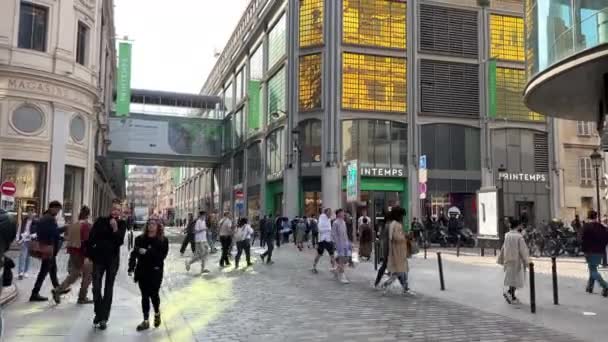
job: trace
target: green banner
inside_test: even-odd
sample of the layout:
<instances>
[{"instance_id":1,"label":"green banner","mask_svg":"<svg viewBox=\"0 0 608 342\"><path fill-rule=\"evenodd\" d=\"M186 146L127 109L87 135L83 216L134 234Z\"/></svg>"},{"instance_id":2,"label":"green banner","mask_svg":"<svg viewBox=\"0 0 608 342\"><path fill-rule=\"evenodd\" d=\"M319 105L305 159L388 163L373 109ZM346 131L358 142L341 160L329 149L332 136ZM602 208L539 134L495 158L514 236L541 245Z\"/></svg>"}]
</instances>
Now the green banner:
<instances>
[{"instance_id":1,"label":"green banner","mask_svg":"<svg viewBox=\"0 0 608 342\"><path fill-rule=\"evenodd\" d=\"M497 114L497 71L496 60L490 60L488 63L488 97L489 107L488 116L492 118L496 118Z\"/></svg>"},{"instance_id":2,"label":"green banner","mask_svg":"<svg viewBox=\"0 0 608 342\"><path fill-rule=\"evenodd\" d=\"M261 128L261 115L260 111L261 105L261 82L257 80L249 80L247 89L249 100L248 104L247 125L248 129L248 133L253 133Z\"/></svg>"},{"instance_id":3,"label":"green banner","mask_svg":"<svg viewBox=\"0 0 608 342\"><path fill-rule=\"evenodd\" d=\"M118 66L117 70L118 74L117 78L116 95L116 116L128 116L130 111L131 91L131 53L132 47L130 43L126 42L120 42L119 47Z\"/></svg>"}]
</instances>

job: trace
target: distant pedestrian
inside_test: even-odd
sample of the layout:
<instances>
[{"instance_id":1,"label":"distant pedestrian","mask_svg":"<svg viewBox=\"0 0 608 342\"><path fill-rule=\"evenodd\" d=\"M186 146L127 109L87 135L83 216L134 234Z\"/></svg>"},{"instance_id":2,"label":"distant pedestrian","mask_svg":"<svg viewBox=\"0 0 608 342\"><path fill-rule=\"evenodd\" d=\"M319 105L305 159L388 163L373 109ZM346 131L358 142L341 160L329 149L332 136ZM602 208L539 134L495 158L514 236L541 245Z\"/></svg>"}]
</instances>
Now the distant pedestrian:
<instances>
[{"instance_id":1,"label":"distant pedestrian","mask_svg":"<svg viewBox=\"0 0 608 342\"><path fill-rule=\"evenodd\" d=\"M313 273L318 273L317 266L320 259L323 255L325 250L329 254L332 270L335 271L335 264L334 253L335 249L332 240L332 228L331 224L330 219L332 212L330 208L326 208L319 218L318 228L319 236L319 240L317 248L317 254L314 260L313 268L312 269Z\"/></svg>"},{"instance_id":2,"label":"distant pedestrian","mask_svg":"<svg viewBox=\"0 0 608 342\"><path fill-rule=\"evenodd\" d=\"M154 327L158 328L161 324L160 299L159 292L162 284L164 269L164 261L168 255L169 247L168 240L165 238L163 226L161 220L149 220L143 233L135 239L134 248L130 255L128 268L128 272L130 276L134 274L134 281L138 284L141 294L141 304L143 316L143 322L138 325L136 329L138 331L148 330L150 326L149 322L150 302L152 302L155 314L154 317Z\"/></svg>"},{"instance_id":3,"label":"distant pedestrian","mask_svg":"<svg viewBox=\"0 0 608 342\"><path fill-rule=\"evenodd\" d=\"M273 217L264 215L260 222L259 233L260 244L260 248L263 248L265 245L265 232L267 221L272 221L272 218ZM253 246L253 241L252 244Z\"/></svg>"},{"instance_id":4,"label":"distant pedestrian","mask_svg":"<svg viewBox=\"0 0 608 342\"><path fill-rule=\"evenodd\" d=\"M274 223L270 216L265 225L263 230L264 234L261 239L264 239L267 250L259 256L261 259L268 264L273 264L272 258L272 254L274 249L274 244L275 238L279 244L279 240L277 238L277 229L276 231L278 225Z\"/></svg>"},{"instance_id":5,"label":"distant pedestrian","mask_svg":"<svg viewBox=\"0 0 608 342\"><path fill-rule=\"evenodd\" d=\"M359 227L360 240L359 243L359 256L366 259L368 262L371 258L372 247L373 241L373 231L367 218L364 216Z\"/></svg>"},{"instance_id":6,"label":"distant pedestrian","mask_svg":"<svg viewBox=\"0 0 608 342\"><path fill-rule=\"evenodd\" d=\"M229 255L231 251L232 244L233 228L233 224L229 212L225 212L223 217L219 223L220 236L220 240L222 248L222 252L221 257L219 263L220 267L226 267L231 265L229 259Z\"/></svg>"},{"instance_id":7,"label":"distant pedestrian","mask_svg":"<svg viewBox=\"0 0 608 342\"><path fill-rule=\"evenodd\" d=\"M58 226L56 216L61 211L62 207L61 203L57 201L53 201L49 204L49 208L37 224L35 232L38 245L49 252L41 257L41 266L30 297L30 302L38 302L47 301L48 297L42 297L39 293L43 283L47 276L50 275L51 281L54 288L60 285L57 276L57 270L56 257L60 244L60 230Z\"/></svg>"},{"instance_id":8,"label":"distant pedestrian","mask_svg":"<svg viewBox=\"0 0 608 342\"><path fill-rule=\"evenodd\" d=\"M218 215L216 211L215 211L209 215L208 220L209 239L210 253L215 253L217 250L215 246L216 242L218 238L218 229L219 231L218 222Z\"/></svg>"},{"instance_id":9,"label":"distant pedestrian","mask_svg":"<svg viewBox=\"0 0 608 342\"><path fill-rule=\"evenodd\" d=\"M85 257L85 249L88 242L91 226L89 222L90 210L87 206L83 206L79 212L78 221L68 226L66 231L67 251L69 255L68 266L68 275L60 285L52 291L54 301L59 304L61 300L60 294L65 291L81 277L80 289L77 304L91 304L94 302L87 297L89 287L92 281L92 264L90 260Z\"/></svg>"},{"instance_id":10,"label":"distant pedestrian","mask_svg":"<svg viewBox=\"0 0 608 342\"><path fill-rule=\"evenodd\" d=\"M319 230L317 217L313 216L309 219L309 225L311 233L311 238L312 248L316 248L319 242Z\"/></svg>"},{"instance_id":11,"label":"distant pedestrian","mask_svg":"<svg viewBox=\"0 0 608 342\"><path fill-rule=\"evenodd\" d=\"M34 233L37 219L33 211L30 210L27 215L22 221L19 231L17 235L17 243L19 246L20 252L18 262L18 279L21 280L28 275L30 261L29 248L32 235Z\"/></svg>"},{"instance_id":12,"label":"distant pedestrian","mask_svg":"<svg viewBox=\"0 0 608 342\"><path fill-rule=\"evenodd\" d=\"M194 222L193 214L189 212L188 217L188 222L184 231L185 236L180 249L180 254L183 256L188 245L190 245L192 253L194 254L195 252L195 248L194 229L196 222L195 220Z\"/></svg>"},{"instance_id":13,"label":"distant pedestrian","mask_svg":"<svg viewBox=\"0 0 608 342\"><path fill-rule=\"evenodd\" d=\"M209 252L209 246L207 240L207 236L206 213L203 211L199 211L199 216L195 223L194 230L195 247L195 251L191 259L185 261L186 271L189 271L192 264L196 262L201 262L201 274L209 273L209 270L205 268L207 259Z\"/></svg>"},{"instance_id":14,"label":"distant pedestrian","mask_svg":"<svg viewBox=\"0 0 608 342\"><path fill-rule=\"evenodd\" d=\"M352 255L352 246L350 240L348 239L347 228L344 218L345 212L341 209L336 210L336 218L332 227L332 239L335 244L338 259L337 261L338 267L337 265L336 275L339 281L344 284L348 284L349 281L345 275L345 265L349 262Z\"/></svg>"},{"instance_id":15,"label":"distant pedestrian","mask_svg":"<svg viewBox=\"0 0 608 342\"><path fill-rule=\"evenodd\" d=\"M354 221L352 216L348 210L345 214L344 219L347 229L347 234L348 238L351 243L354 241Z\"/></svg>"},{"instance_id":16,"label":"distant pedestrian","mask_svg":"<svg viewBox=\"0 0 608 342\"><path fill-rule=\"evenodd\" d=\"M119 268L120 258L120 248L123 244L127 228L127 224L124 220L120 220L120 216L122 207L120 200L113 200L110 215L106 217L101 217L96 220L90 232L87 246L85 248L85 254L93 263L93 285L92 289L94 302L94 307L95 317L92 323L102 330L106 329L110 314L113 297L113 289L116 276ZM105 283L102 296L102 285L105 275Z\"/></svg>"},{"instance_id":17,"label":"distant pedestrian","mask_svg":"<svg viewBox=\"0 0 608 342\"><path fill-rule=\"evenodd\" d=\"M394 207L391 212L393 219L389 225L388 230L389 250L387 268L391 275L389 279L383 283L382 287L386 292L388 288L395 280L399 280L403 288L403 294L408 293L409 289L407 278L408 269L409 271L407 256L408 258L408 243L406 234L403 228L403 218L405 215L405 210L399 207Z\"/></svg>"},{"instance_id":18,"label":"distant pedestrian","mask_svg":"<svg viewBox=\"0 0 608 342\"><path fill-rule=\"evenodd\" d=\"M516 290L524 287L524 283L526 267L529 263L529 251L522 234L518 230L522 228L520 221L512 220L510 224L511 226L510 231L505 236L503 245L499 255L497 263L503 265L505 274L504 279L504 286L508 288L502 295L509 304L519 304L520 302L516 295Z\"/></svg>"},{"instance_id":19,"label":"distant pedestrian","mask_svg":"<svg viewBox=\"0 0 608 342\"><path fill-rule=\"evenodd\" d=\"M588 217L588 222L584 224L582 231L582 250L585 256L589 272L589 277L586 289L586 292L593 293L593 290L596 280L602 288L602 294L604 297L608 297L608 282L604 280L598 270L600 264L603 256L606 251L606 247L608 243L608 230L598 222L598 214L594 211L590 211Z\"/></svg>"},{"instance_id":20,"label":"distant pedestrian","mask_svg":"<svg viewBox=\"0 0 608 342\"><path fill-rule=\"evenodd\" d=\"M390 225L394 219L393 214L394 213L390 212L385 215L385 223L380 222L378 225L379 250L377 252L379 257L382 261L377 273L376 279L373 287L377 289L385 273L388 266L388 261L390 250L390 242L389 229Z\"/></svg>"},{"instance_id":21,"label":"distant pedestrian","mask_svg":"<svg viewBox=\"0 0 608 342\"><path fill-rule=\"evenodd\" d=\"M304 218L299 218L297 222L296 223L296 228L295 239L297 248L302 252L303 248L306 232L307 226L306 228L306 223Z\"/></svg>"},{"instance_id":22,"label":"distant pedestrian","mask_svg":"<svg viewBox=\"0 0 608 342\"><path fill-rule=\"evenodd\" d=\"M235 231L234 236L237 248L237 253L235 259L235 269L238 269L239 261L243 251L245 252L247 264L248 267L252 265L250 258L251 240L254 232L252 227L249 224L247 218L240 218L239 222Z\"/></svg>"}]
</instances>

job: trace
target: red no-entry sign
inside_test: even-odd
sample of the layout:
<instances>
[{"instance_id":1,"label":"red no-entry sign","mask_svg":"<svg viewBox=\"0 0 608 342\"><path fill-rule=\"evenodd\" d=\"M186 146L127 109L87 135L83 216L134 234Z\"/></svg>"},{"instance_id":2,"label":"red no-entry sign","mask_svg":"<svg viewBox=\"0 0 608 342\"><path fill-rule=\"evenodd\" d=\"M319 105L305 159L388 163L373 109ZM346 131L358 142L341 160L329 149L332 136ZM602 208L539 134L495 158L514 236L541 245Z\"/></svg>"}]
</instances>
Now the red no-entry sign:
<instances>
[{"instance_id":1,"label":"red no-entry sign","mask_svg":"<svg viewBox=\"0 0 608 342\"><path fill-rule=\"evenodd\" d=\"M9 196L13 196L16 192L16 187L14 183L6 181L7 182L3 182L0 186L0 192L2 195Z\"/></svg>"}]
</instances>

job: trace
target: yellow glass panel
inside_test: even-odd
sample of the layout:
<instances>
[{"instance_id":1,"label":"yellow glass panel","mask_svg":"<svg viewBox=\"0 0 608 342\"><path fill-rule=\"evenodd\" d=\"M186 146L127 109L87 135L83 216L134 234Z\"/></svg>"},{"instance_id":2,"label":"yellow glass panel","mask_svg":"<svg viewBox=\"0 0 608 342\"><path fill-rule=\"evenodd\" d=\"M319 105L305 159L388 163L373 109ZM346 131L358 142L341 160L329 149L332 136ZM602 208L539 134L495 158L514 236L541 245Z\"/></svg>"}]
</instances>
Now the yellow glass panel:
<instances>
[{"instance_id":1,"label":"yellow glass panel","mask_svg":"<svg viewBox=\"0 0 608 342\"><path fill-rule=\"evenodd\" d=\"M343 43L368 46L402 49L406 49L407 39L407 26L406 22L407 6L405 2L398 0L343 0Z\"/></svg>"},{"instance_id":2,"label":"yellow glass panel","mask_svg":"<svg viewBox=\"0 0 608 342\"><path fill-rule=\"evenodd\" d=\"M523 18L517 17L494 14L491 14L490 22L491 48L491 57L502 60L514 61L521 62L525 62L524 43L524 22Z\"/></svg>"},{"instance_id":3,"label":"yellow glass panel","mask_svg":"<svg viewBox=\"0 0 608 342\"><path fill-rule=\"evenodd\" d=\"M324 7L324 0L300 0L300 26L299 31L300 47L305 47L323 44L323 29Z\"/></svg>"},{"instance_id":4,"label":"yellow glass panel","mask_svg":"<svg viewBox=\"0 0 608 342\"><path fill-rule=\"evenodd\" d=\"M498 67L496 70L496 91L497 99L496 103L497 111L497 117L510 120L521 121L545 121L544 115L531 111L524 105L522 93L526 83L526 77L525 70L521 69L505 68Z\"/></svg>"},{"instance_id":5,"label":"yellow glass panel","mask_svg":"<svg viewBox=\"0 0 608 342\"><path fill-rule=\"evenodd\" d=\"M390 57L350 53L343 53L343 72L342 107L348 109L367 111L398 112L407 112L407 66L405 58Z\"/></svg>"},{"instance_id":6,"label":"yellow glass panel","mask_svg":"<svg viewBox=\"0 0 608 342\"><path fill-rule=\"evenodd\" d=\"M321 54L313 54L311 55L301 56L299 60L299 106L300 110L309 110L321 108L322 83L321 72Z\"/></svg>"}]
</instances>

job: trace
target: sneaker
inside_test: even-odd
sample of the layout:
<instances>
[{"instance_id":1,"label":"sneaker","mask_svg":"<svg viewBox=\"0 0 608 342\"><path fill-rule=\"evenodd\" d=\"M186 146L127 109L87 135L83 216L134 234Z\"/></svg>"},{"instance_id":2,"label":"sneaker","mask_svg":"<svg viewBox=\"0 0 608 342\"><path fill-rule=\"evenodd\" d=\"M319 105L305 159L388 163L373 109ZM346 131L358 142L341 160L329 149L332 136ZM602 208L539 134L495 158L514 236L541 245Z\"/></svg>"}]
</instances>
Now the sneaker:
<instances>
[{"instance_id":1,"label":"sneaker","mask_svg":"<svg viewBox=\"0 0 608 342\"><path fill-rule=\"evenodd\" d=\"M161 322L161 317L160 313L156 313L154 319L154 327L157 328L161 325L162 321Z\"/></svg>"},{"instance_id":2,"label":"sneaker","mask_svg":"<svg viewBox=\"0 0 608 342\"><path fill-rule=\"evenodd\" d=\"M185 268L188 273L190 270L190 266L191 266L188 260L186 260L185 263Z\"/></svg>"},{"instance_id":3,"label":"sneaker","mask_svg":"<svg viewBox=\"0 0 608 342\"><path fill-rule=\"evenodd\" d=\"M100 321L98 327L101 330L106 330L107 328L107 321Z\"/></svg>"},{"instance_id":4,"label":"sneaker","mask_svg":"<svg viewBox=\"0 0 608 342\"><path fill-rule=\"evenodd\" d=\"M31 302L43 302L48 301L48 298L46 297L44 297L38 294L32 294L29 300Z\"/></svg>"},{"instance_id":5,"label":"sneaker","mask_svg":"<svg viewBox=\"0 0 608 342\"><path fill-rule=\"evenodd\" d=\"M86 297L84 298L79 298L77 302L77 304L93 304L94 302L93 300Z\"/></svg>"},{"instance_id":6,"label":"sneaker","mask_svg":"<svg viewBox=\"0 0 608 342\"><path fill-rule=\"evenodd\" d=\"M602 291L602 296L604 297L608 297L608 288L604 288Z\"/></svg>"},{"instance_id":7,"label":"sneaker","mask_svg":"<svg viewBox=\"0 0 608 342\"><path fill-rule=\"evenodd\" d=\"M141 331L146 330L150 328L150 325L148 320L144 320L143 322L139 324L136 328L137 331Z\"/></svg>"},{"instance_id":8,"label":"sneaker","mask_svg":"<svg viewBox=\"0 0 608 342\"><path fill-rule=\"evenodd\" d=\"M349 284L350 282L343 273L342 276L340 279L340 283L345 284Z\"/></svg>"},{"instance_id":9,"label":"sneaker","mask_svg":"<svg viewBox=\"0 0 608 342\"><path fill-rule=\"evenodd\" d=\"M503 296L506 301L508 304L512 304L512 300L510 298L508 293L503 293Z\"/></svg>"},{"instance_id":10,"label":"sneaker","mask_svg":"<svg viewBox=\"0 0 608 342\"><path fill-rule=\"evenodd\" d=\"M64 295L70 292L71 292L71 288L68 288L59 292L60 295Z\"/></svg>"},{"instance_id":11,"label":"sneaker","mask_svg":"<svg viewBox=\"0 0 608 342\"><path fill-rule=\"evenodd\" d=\"M274 263L274 261L269 260L267 263L269 265L275 264Z\"/></svg>"},{"instance_id":12,"label":"sneaker","mask_svg":"<svg viewBox=\"0 0 608 342\"><path fill-rule=\"evenodd\" d=\"M52 295L53 299L57 305L61 303L60 291L57 290L59 289L54 289L50 292L52 292Z\"/></svg>"},{"instance_id":13,"label":"sneaker","mask_svg":"<svg viewBox=\"0 0 608 342\"><path fill-rule=\"evenodd\" d=\"M587 286L585 290L586 292L592 294L593 292L593 286Z\"/></svg>"}]
</instances>

